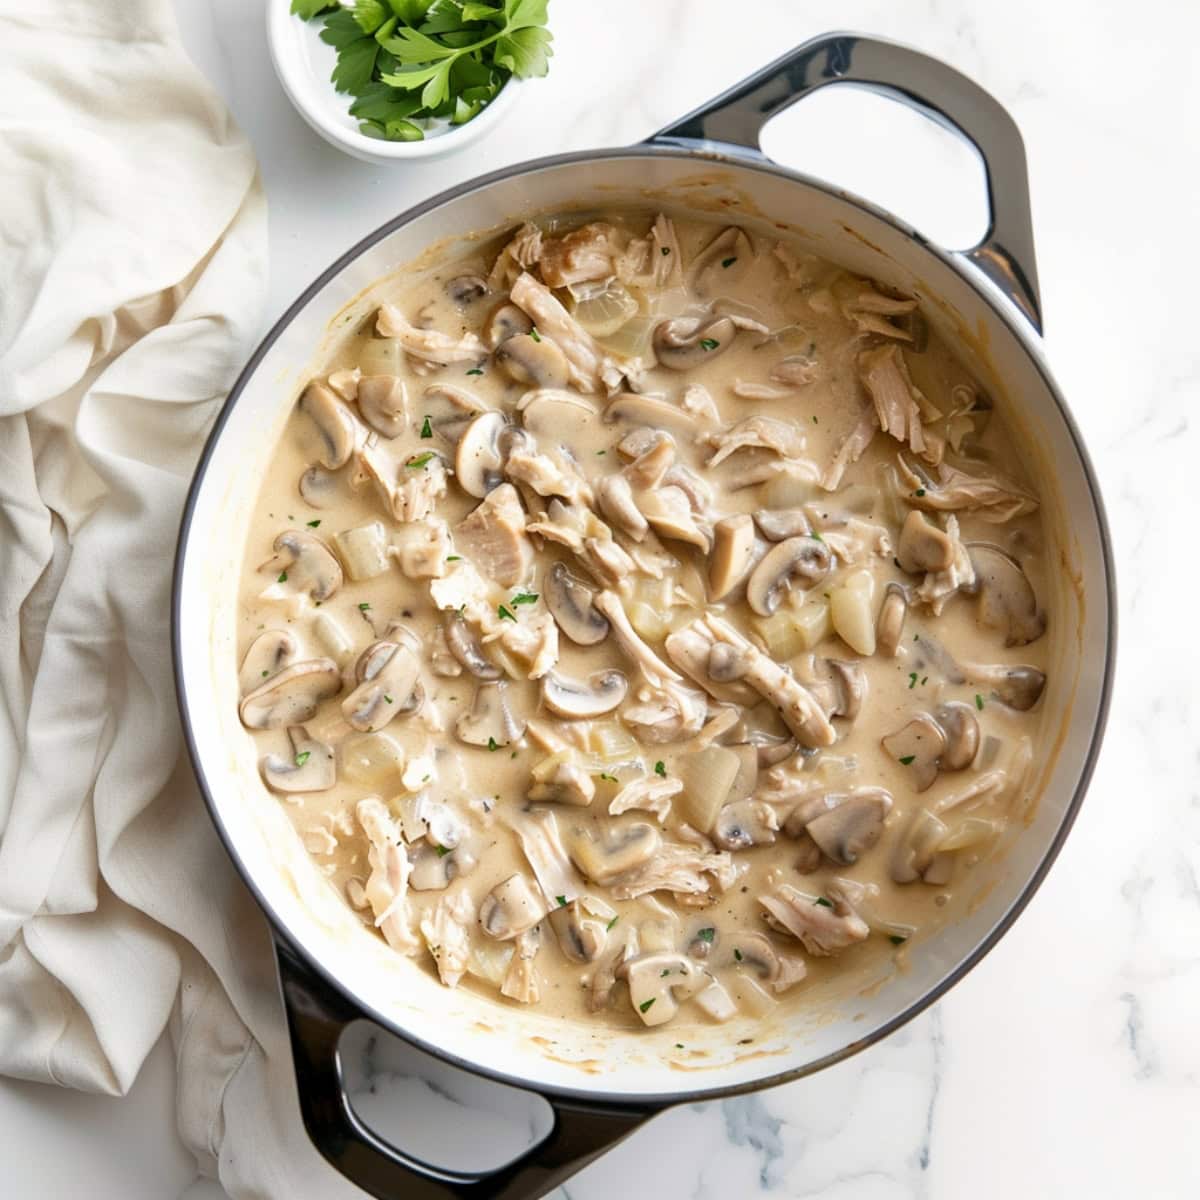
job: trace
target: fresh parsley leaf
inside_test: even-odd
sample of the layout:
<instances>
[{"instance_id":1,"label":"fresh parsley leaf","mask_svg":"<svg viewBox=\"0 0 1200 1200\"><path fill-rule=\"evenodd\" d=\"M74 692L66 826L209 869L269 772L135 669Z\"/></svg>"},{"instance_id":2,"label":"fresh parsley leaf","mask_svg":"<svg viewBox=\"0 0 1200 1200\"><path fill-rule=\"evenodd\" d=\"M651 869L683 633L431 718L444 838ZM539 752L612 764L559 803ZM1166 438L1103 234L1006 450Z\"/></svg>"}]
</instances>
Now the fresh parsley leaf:
<instances>
[{"instance_id":1,"label":"fresh parsley leaf","mask_svg":"<svg viewBox=\"0 0 1200 1200\"><path fill-rule=\"evenodd\" d=\"M448 848L438 844L435 849L440 859L451 852Z\"/></svg>"},{"instance_id":2,"label":"fresh parsley leaf","mask_svg":"<svg viewBox=\"0 0 1200 1200\"><path fill-rule=\"evenodd\" d=\"M491 736L489 736L487 747L488 751L495 752L500 748L499 743Z\"/></svg>"},{"instance_id":3,"label":"fresh parsley leaf","mask_svg":"<svg viewBox=\"0 0 1200 1200\"><path fill-rule=\"evenodd\" d=\"M735 263L737 262L737 256L731 256L722 260L721 265L723 269L727 269Z\"/></svg>"},{"instance_id":4,"label":"fresh parsley leaf","mask_svg":"<svg viewBox=\"0 0 1200 1200\"><path fill-rule=\"evenodd\" d=\"M445 560L447 563L452 562L461 561L461 556L457 555L448 555Z\"/></svg>"},{"instance_id":5,"label":"fresh parsley leaf","mask_svg":"<svg viewBox=\"0 0 1200 1200\"><path fill-rule=\"evenodd\" d=\"M654 765L654 771L656 775L665 778L667 773L666 771L665 764L662 760L657 760Z\"/></svg>"},{"instance_id":6,"label":"fresh parsley leaf","mask_svg":"<svg viewBox=\"0 0 1200 1200\"><path fill-rule=\"evenodd\" d=\"M897 946L903 944L907 941L906 937L898 935L889 935L889 940L892 944Z\"/></svg>"},{"instance_id":7,"label":"fresh parsley leaf","mask_svg":"<svg viewBox=\"0 0 1200 1200\"><path fill-rule=\"evenodd\" d=\"M466 375L471 376L482 376L484 373L482 369L478 368L473 368L466 371Z\"/></svg>"},{"instance_id":8,"label":"fresh parsley leaf","mask_svg":"<svg viewBox=\"0 0 1200 1200\"><path fill-rule=\"evenodd\" d=\"M718 340L710 338L703 338L700 342L701 347L706 351L712 351L718 348L720 344Z\"/></svg>"},{"instance_id":9,"label":"fresh parsley leaf","mask_svg":"<svg viewBox=\"0 0 1200 1200\"><path fill-rule=\"evenodd\" d=\"M540 343L542 339L535 325L529 330L529 335L533 340L535 342Z\"/></svg>"},{"instance_id":10,"label":"fresh parsley leaf","mask_svg":"<svg viewBox=\"0 0 1200 1200\"><path fill-rule=\"evenodd\" d=\"M513 606L536 604L540 594L527 592L522 592L514 595L511 600Z\"/></svg>"},{"instance_id":11,"label":"fresh parsley leaf","mask_svg":"<svg viewBox=\"0 0 1200 1200\"><path fill-rule=\"evenodd\" d=\"M455 57L455 49L446 46L414 28L406 26L397 26L394 35L382 44L401 64L412 65L438 63L445 59Z\"/></svg>"},{"instance_id":12,"label":"fresh parsley leaf","mask_svg":"<svg viewBox=\"0 0 1200 1200\"><path fill-rule=\"evenodd\" d=\"M911 765L915 759L915 755L907 755L899 758L898 760L901 765Z\"/></svg>"},{"instance_id":13,"label":"fresh parsley leaf","mask_svg":"<svg viewBox=\"0 0 1200 1200\"><path fill-rule=\"evenodd\" d=\"M603 772L599 772L599 778L603 781L617 783L618 781L617 777L613 775Z\"/></svg>"},{"instance_id":14,"label":"fresh parsley leaf","mask_svg":"<svg viewBox=\"0 0 1200 1200\"><path fill-rule=\"evenodd\" d=\"M339 50L337 63L331 75L331 80L338 91L358 96L371 82L379 47L375 40L369 37L361 37Z\"/></svg>"},{"instance_id":15,"label":"fresh parsley leaf","mask_svg":"<svg viewBox=\"0 0 1200 1200\"><path fill-rule=\"evenodd\" d=\"M287 582L288 576L286 570L281 572L277 578L277 583L283 583Z\"/></svg>"},{"instance_id":16,"label":"fresh parsley leaf","mask_svg":"<svg viewBox=\"0 0 1200 1200\"><path fill-rule=\"evenodd\" d=\"M982 711L984 707L984 701L981 694L976 694L974 699L977 710Z\"/></svg>"},{"instance_id":17,"label":"fresh parsley leaf","mask_svg":"<svg viewBox=\"0 0 1200 1200\"><path fill-rule=\"evenodd\" d=\"M433 0L389 0L390 7L398 19L410 25L420 25L425 19L433 4Z\"/></svg>"},{"instance_id":18,"label":"fresh parsley leaf","mask_svg":"<svg viewBox=\"0 0 1200 1200\"><path fill-rule=\"evenodd\" d=\"M356 21L364 33L373 35L386 21L395 19L390 5L384 0L355 0L353 12Z\"/></svg>"},{"instance_id":19,"label":"fresh parsley leaf","mask_svg":"<svg viewBox=\"0 0 1200 1200\"><path fill-rule=\"evenodd\" d=\"M606 931L611 931L616 924L619 920L619 914L613 917L606 925Z\"/></svg>"},{"instance_id":20,"label":"fresh parsley leaf","mask_svg":"<svg viewBox=\"0 0 1200 1200\"><path fill-rule=\"evenodd\" d=\"M715 929L711 927L707 927L698 931L696 936L699 940L708 944L712 944L715 936Z\"/></svg>"},{"instance_id":21,"label":"fresh parsley leaf","mask_svg":"<svg viewBox=\"0 0 1200 1200\"><path fill-rule=\"evenodd\" d=\"M819 896L814 902L815 905L827 908L833 908L832 902L824 897Z\"/></svg>"},{"instance_id":22,"label":"fresh parsley leaf","mask_svg":"<svg viewBox=\"0 0 1200 1200\"><path fill-rule=\"evenodd\" d=\"M565 895L557 895L555 898L557 902L560 907L566 907L567 901Z\"/></svg>"},{"instance_id":23,"label":"fresh parsley leaf","mask_svg":"<svg viewBox=\"0 0 1200 1200\"><path fill-rule=\"evenodd\" d=\"M910 691L916 686L918 679L918 672L911 672L909 675L909 682L908 687Z\"/></svg>"},{"instance_id":24,"label":"fresh parsley leaf","mask_svg":"<svg viewBox=\"0 0 1200 1200\"><path fill-rule=\"evenodd\" d=\"M408 469L418 469L424 467L435 457L433 452L425 452L407 460L405 464Z\"/></svg>"},{"instance_id":25,"label":"fresh parsley leaf","mask_svg":"<svg viewBox=\"0 0 1200 1200\"><path fill-rule=\"evenodd\" d=\"M433 437L433 433L430 416L426 415L423 422L419 435L421 439L428 439Z\"/></svg>"},{"instance_id":26,"label":"fresh parsley leaf","mask_svg":"<svg viewBox=\"0 0 1200 1200\"><path fill-rule=\"evenodd\" d=\"M639 1005L639 1011L644 1015L654 1003L656 998L651 997Z\"/></svg>"},{"instance_id":27,"label":"fresh parsley leaf","mask_svg":"<svg viewBox=\"0 0 1200 1200\"><path fill-rule=\"evenodd\" d=\"M314 519L314 520L307 522L308 527L315 528L319 527L321 523L321 519Z\"/></svg>"},{"instance_id":28,"label":"fresh parsley leaf","mask_svg":"<svg viewBox=\"0 0 1200 1200\"><path fill-rule=\"evenodd\" d=\"M292 0L290 12L304 20L310 20L328 9L337 7L336 3L331 0Z\"/></svg>"},{"instance_id":29,"label":"fresh parsley leaf","mask_svg":"<svg viewBox=\"0 0 1200 1200\"><path fill-rule=\"evenodd\" d=\"M498 606L497 611L498 618L502 619L506 619L516 622L516 616L504 605L502 604Z\"/></svg>"},{"instance_id":30,"label":"fresh parsley leaf","mask_svg":"<svg viewBox=\"0 0 1200 1200\"><path fill-rule=\"evenodd\" d=\"M545 77L549 69L549 59L554 52L549 48L553 37L546 28L529 27L513 31L500 37L495 44L494 59L499 66L506 68L519 78Z\"/></svg>"},{"instance_id":31,"label":"fresh parsley leaf","mask_svg":"<svg viewBox=\"0 0 1200 1200\"><path fill-rule=\"evenodd\" d=\"M503 10L484 3L474 3L469 1L462 4L461 13L463 22L504 20L504 14Z\"/></svg>"},{"instance_id":32,"label":"fresh parsley leaf","mask_svg":"<svg viewBox=\"0 0 1200 1200\"><path fill-rule=\"evenodd\" d=\"M294 759L296 767L303 767L310 757L312 752L308 751L303 751L296 754Z\"/></svg>"},{"instance_id":33,"label":"fresh parsley leaf","mask_svg":"<svg viewBox=\"0 0 1200 1200\"><path fill-rule=\"evenodd\" d=\"M734 954L735 960L739 962L743 961L743 954L739 949L735 947L733 952Z\"/></svg>"},{"instance_id":34,"label":"fresh parsley leaf","mask_svg":"<svg viewBox=\"0 0 1200 1200\"><path fill-rule=\"evenodd\" d=\"M371 606L369 602L359 602L358 607L361 611L365 612L370 610Z\"/></svg>"}]
</instances>

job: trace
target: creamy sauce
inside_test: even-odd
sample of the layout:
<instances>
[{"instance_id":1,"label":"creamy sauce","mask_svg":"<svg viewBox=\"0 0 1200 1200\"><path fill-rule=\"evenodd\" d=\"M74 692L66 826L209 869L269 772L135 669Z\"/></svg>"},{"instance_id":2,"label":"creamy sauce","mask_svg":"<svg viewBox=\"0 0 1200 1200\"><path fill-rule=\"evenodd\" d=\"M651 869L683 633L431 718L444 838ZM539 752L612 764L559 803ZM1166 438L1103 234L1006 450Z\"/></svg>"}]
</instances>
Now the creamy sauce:
<instances>
[{"instance_id":1,"label":"creamy sauce","mask_svg":"<svg viewBox=\"0 0 1200 1200\"><path fill-rule=\"evenodd\" d=\"M1044 749L1039 698L1049 642L1042 532L1036 496L1002 418L911 303L788 246L708 223L609 215L567 238L550 218L474 255L409 277L303 393L264 480L240 584L243 721L253 732L264 773L329 882L413 965L508 1004L531 1003L567 1018L632 1026L763 1014L873 957L897 956L950 917L961 881L1027 813L1029 765Z\"/></svg>"}]
</instances>

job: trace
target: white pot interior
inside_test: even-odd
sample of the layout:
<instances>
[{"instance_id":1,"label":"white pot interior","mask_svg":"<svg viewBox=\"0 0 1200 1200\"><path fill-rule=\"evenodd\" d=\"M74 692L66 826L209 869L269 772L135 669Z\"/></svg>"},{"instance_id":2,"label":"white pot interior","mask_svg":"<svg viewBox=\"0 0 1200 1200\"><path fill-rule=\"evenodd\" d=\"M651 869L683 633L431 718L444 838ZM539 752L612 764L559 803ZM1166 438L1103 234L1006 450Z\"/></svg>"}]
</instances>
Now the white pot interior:
<instances>
[{"instance_id":1,"label":"white pot interior","mask_svg":"<svg viewBox=\"0 0 1200 1200\"><path fill-rule=\"evenodd\" d=\"M181 673L186 706L204 782L226 836L275 920L287 935L364 1007L433 1049L532 1086L609 1095L667 1095L738 1086L804 1067L862 1042L936 989L987 937L1023 894L1059 833L1086 768L1102 701L1110 618L1102 530L1079 451L1036 352L957 270L881 217L822 189L765 169L680 156L625 154L552 164L483 185L428 209L355 256L294 311L247 379L216 440L193 509L179 583ZM371 286L443 239L494 229L538 212L618 206L727 211L753 230L781 223L820 255L920 297L926 316L954 343L1017 430L1043 498L1052 560L1062 563L1056 594L1047 598L1058 634L1044 702L1046 719L1062 731L1052 758L1038 765L1040 799L1029 825L960 889L958 919L908 951L908 969L887 980L857 979L848 996L817 995L770 1023L748 1021L689 1035L686 1060L674 1052L674 1028L637 1034L569 1024L499 1006L462 989L449 992L367 930L318 873L279 805L258 780L253 743L237 721L235 590L251 510L274 443L312 362L375 305Z\"/></svg>"}]
</instances>

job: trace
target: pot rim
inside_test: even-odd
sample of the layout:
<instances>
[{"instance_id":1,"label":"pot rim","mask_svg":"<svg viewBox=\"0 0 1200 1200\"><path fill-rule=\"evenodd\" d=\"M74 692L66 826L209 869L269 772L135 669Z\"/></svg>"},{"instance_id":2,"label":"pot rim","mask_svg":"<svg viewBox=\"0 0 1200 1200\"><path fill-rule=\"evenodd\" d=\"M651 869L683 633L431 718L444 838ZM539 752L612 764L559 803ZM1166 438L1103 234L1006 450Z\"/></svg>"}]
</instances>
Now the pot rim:
<instances>
[{"instance_id":1,"label":"pot rim","mask_svg":"<svg viewBox=\"0 0 1200 1200\"><path fill-rule=\"evenodd\" d=\"M171 650L176 694L188 755L208 812L227 854L271 926L274 938L284 941L318 979L369 1020L422 1051L474 1075L543 1096L587 1102L594 1107L650 1110L741 1095L792 1082L845 1060L884 1039L926 1010L982 961L1022 913L1040 887L1070 833L1095 769L1109 713L1115 668L1117 604L1113 549L1104 505L1091 459L1067 403L1049 370L1040 341L1017 309L960 254L939 247L902 219L866 199L805 174L756 157L650 142L630 146L571 152L528 160L479 176L441 192L395 216L354 244L313 280L273 324L246 363L222 405L198 461L183 510L173 570ZM892 1018L836 1051L796 1067L744 1083L648 1094L608 1092L538 1083L481 1065L416 1035L352 993L293 937L289 929L272 909L243 860L219 813L193 733L184 674L180 613L182 577L195 507L216 447L235 404L270 348L317 292L367 250L403 226L437 208L500 181L550 168L613 159L651 157L689 159L783 177L821 192L883 222L916 243L964 281L1015 336L1045 384L1067 428L1086 481L1102 549L1107 618L1103 669L1096 720L1072 797L1054 835L1029 881L988 933L943 979Z\"/></svg>"}]
</instances>

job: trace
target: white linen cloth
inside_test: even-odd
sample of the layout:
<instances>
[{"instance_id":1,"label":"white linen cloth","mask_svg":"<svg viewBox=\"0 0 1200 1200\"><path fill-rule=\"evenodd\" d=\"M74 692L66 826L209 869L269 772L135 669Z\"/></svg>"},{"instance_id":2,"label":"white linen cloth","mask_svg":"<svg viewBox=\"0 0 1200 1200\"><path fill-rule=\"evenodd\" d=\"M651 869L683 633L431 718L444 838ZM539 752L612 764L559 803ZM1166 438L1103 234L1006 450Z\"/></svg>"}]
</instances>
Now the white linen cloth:
<instances>
[{"instance_id":1,"label":"white linen cloth","mask_svg":"<svg viewBox=\"0 0 1200 1200\"><path fill-rule=\"evenodd\" d=\"M0 874L0 1072L111 1094L126 1092L163 1029L170 1026L179 1061L179 1130L201 1165L239 1199L361 1196L318 1158L301 1129L266 928L219 846L182 755L169 656L170 572L182 501L205 434L258 330L266 282L266 204L250 146L180 48L168 0L0 0Z\"/></svg>"}]
</instances>

